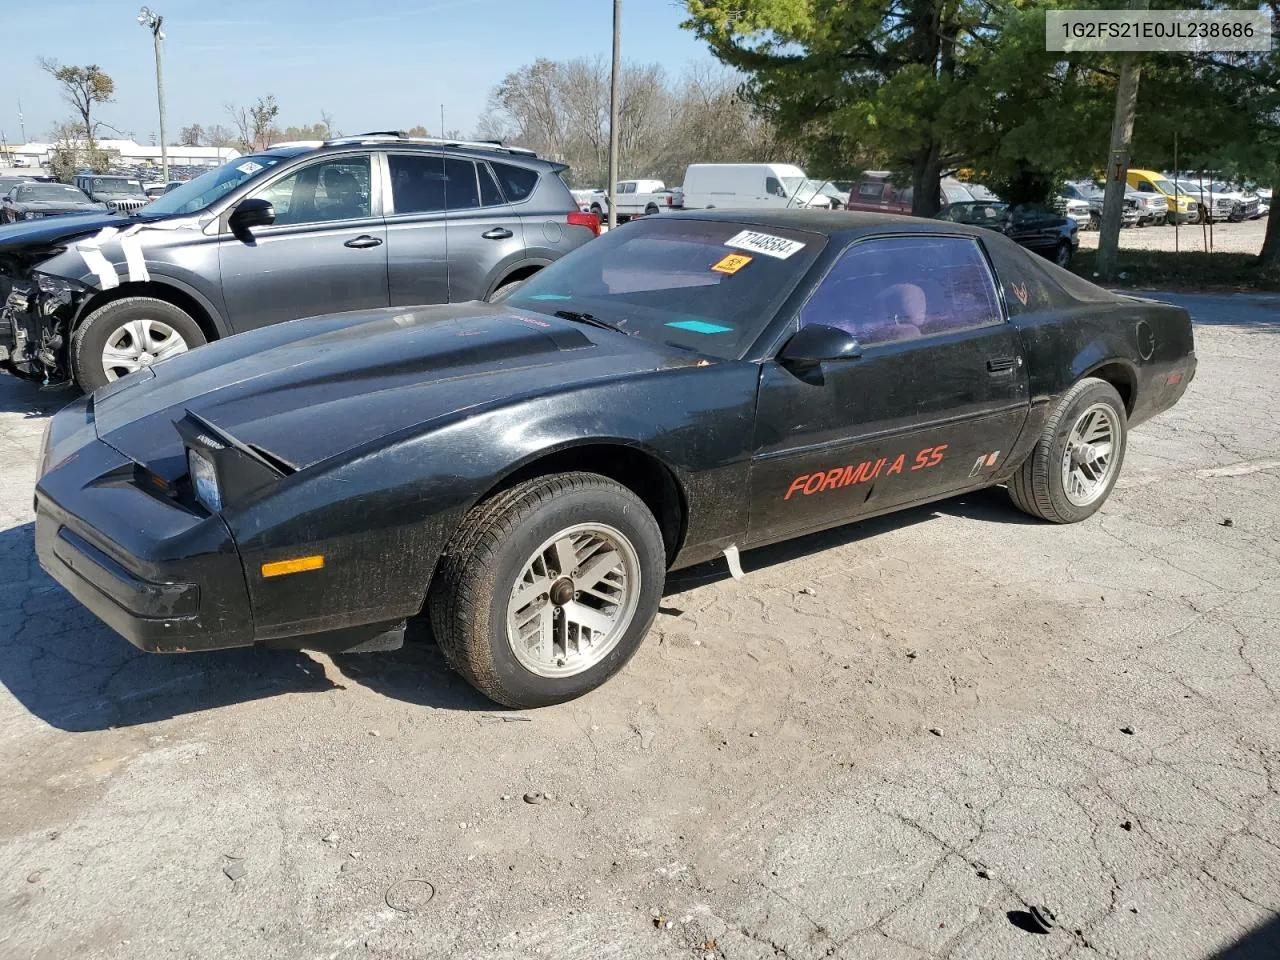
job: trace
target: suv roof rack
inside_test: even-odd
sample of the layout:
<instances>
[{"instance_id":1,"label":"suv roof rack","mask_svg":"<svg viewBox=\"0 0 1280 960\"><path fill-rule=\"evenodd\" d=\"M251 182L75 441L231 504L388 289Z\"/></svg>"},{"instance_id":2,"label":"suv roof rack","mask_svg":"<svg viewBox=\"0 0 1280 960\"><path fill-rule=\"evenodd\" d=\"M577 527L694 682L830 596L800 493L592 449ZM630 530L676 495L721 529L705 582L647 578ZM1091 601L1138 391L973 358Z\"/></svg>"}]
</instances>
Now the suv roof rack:
<instances>
[{"instance_id":1,"label":"suv roof rack","mask_svg":"<svg viewBox=\"0 0 1280 960\"><path fill-rule=\"evenodd\" d=\"M411 137L402 131L376 131L352 136L335 138L323 141L324 146L387 142L387 141L450 147L492 150L522 156L537 157L536 151L526 148L505 145L499 140L474 140L425 137Z\"/></svg>"}]
</instances>

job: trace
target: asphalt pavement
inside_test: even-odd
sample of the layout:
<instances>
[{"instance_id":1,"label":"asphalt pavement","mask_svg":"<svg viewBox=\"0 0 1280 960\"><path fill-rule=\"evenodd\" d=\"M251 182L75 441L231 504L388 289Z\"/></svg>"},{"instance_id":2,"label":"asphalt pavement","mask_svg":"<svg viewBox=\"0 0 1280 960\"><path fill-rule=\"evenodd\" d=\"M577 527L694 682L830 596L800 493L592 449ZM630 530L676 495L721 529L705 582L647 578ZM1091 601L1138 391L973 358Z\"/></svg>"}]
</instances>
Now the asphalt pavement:
<instances>
[{"instance_id":1,"label":"asphalt pavement","mask_svg":"<svg viewBox=\"0 0 1280 960\"><path fill-rule=\"evenodd\" d=\"M1098 516L1068 528L1032 522L993 490L744 555L741 583L714 564L675 575L653 632L631 666L601 690L569 705L518 714L498 711L450 673L426 637L396 653L338 657L262 651L166 657L141 654L96 621L39 570L31 552L34 460L46 416L67 398L0 377L0 958L20 958L660 958L915 960L919 958L1235 958L1280 958L1280 297L1169 295L1196 316L1199 372L1182 404L1134 432L1120 485Z\"/></svg>"}]
</instances>

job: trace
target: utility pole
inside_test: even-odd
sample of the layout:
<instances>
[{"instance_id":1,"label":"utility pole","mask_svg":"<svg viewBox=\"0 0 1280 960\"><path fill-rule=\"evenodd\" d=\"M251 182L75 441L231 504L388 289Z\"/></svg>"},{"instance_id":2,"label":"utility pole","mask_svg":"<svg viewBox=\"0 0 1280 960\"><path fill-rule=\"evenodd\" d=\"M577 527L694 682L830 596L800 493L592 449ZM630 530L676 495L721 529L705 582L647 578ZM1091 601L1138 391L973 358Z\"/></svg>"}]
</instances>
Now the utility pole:
<instances>
[{"instance_id":1,"label":"utility pole","mask_svg":"<svg viewBox=\"0 0 1280 960\"><path fill-rule=\"evenodd\" d=\"M162 30L163 16L143 5L137 18L138 24L150 29L153 34L155 55L157 92L158 99L162 169L162 176L165 183L169 183L169 167L167 153L167 139L162 64L161 41L165 38Z\"/></svg>"},{"instance_id":2,"label":"utility pole","mask_svg":"<svg viewBox=\"0 0 1280 960\"><path fill-rule=\"evenodd\" d=\"M621 0L613 0L613 37L610 106L610 147L609 151L608 218L608 227L612 229L617 226L616 201L618 174L620 86L620 57L621 49L620 38Z\"/></svg>"},{"instance_id":3,"label":"utility pole","mask_svg":"<svg viewBox=\"0 0 1280 960\"><path fill-rule=\"evenodd\" d=\"M1117 271L1118 246L1133 130L1135 120L1141 65L1137 55L1133 51L1120 54L1120 68L1107 165L1103 210L1096 263L1096 270L1103 281L1113 280ZM1129 10L1145 10L1148 6L1148 0L1130 0Z\"/></svg>"},{"instance_id":4,"label":"utility pole","mask_svg":"<svg viewBox=\"0 0 1280 960\"><path fill-rule=\"evenodd\" d=\"M26 142L25 125L23 112L20 99L17 104L18 108L18 117L20 125L20 131L24 145Z\"/></svg>"}]
</instances>

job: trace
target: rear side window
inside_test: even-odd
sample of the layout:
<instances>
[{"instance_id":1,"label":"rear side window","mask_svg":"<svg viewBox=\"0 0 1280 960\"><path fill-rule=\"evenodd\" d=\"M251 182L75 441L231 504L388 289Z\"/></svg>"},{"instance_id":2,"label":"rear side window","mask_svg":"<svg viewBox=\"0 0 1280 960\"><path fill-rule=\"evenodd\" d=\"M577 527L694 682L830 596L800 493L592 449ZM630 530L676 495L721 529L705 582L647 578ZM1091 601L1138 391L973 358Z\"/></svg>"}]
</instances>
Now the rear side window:
<instances>
[{"instance_id":1,"label":"rear side window","mask_svg":"<svg viewBox=\"0 0 1280 960\"><path fill-rule=\"evenodd\" d=\"M472 209L480 206L476 169L475 165L472 161L454 158L448 158L445 164L446 186L446 199L449 210Z\"/></svg>"},{"instance_id":2,"label":"rear side window","mask_svg":"<svg viewBox=\"0 0 1280 960\"><path fill-rule=\"evenodd\" d=\"M504 201L496 181L487 164L478 162L477 166L479 178L481 206L493 206L502 205Z\"/></svg>"},{"instance_id":3,"label":"rear side window","mask_svg":"<svg viewBox=\"0 0 1280 960\"><path fill-rule=\"evenodd\" d=\"M858 195L860 200L878 201L882 198L884 191L884 184L878 181L859 184Z\"/></svg>"},{"instance_id":4,"label":"rear side window","mask_svg":"<svg viewBox=\"0 0 1280 960\"><path fill-rule=\"evenodd\" d=\"M865 345L918 338L1002 323L996 287L982 252L975 239L948 237L896 237L859 242L844 253L801 311L801 325L819 323L846 330Z\"/></svg>"},{"instance_id":5,"label":"rear side window","mask_svg":"<svg viewBox=\"0 0 1280 960\"><path fill-rule=\"evenodd\" d=\"M533 192L537 184L539 175L536 171L510 164L495 162L491 165L504 193L510 202L517 202L527 199Z\"/></svg>"}]
</instances>

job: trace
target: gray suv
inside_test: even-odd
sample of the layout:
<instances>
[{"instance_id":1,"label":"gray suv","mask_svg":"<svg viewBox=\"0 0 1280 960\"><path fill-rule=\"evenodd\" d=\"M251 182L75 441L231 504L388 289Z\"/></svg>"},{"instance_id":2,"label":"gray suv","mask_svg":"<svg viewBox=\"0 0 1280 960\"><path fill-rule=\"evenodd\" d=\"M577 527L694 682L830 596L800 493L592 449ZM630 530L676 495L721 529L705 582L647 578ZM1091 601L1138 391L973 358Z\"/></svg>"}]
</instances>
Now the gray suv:
<instances>
[{"instance_id":1,"label":"gray suv","mask_svg":"<svg viewBox=\"0 0 1280 960\"><path fill-rule=\"evenodd\" d=\"M488 143L430 141L380 134L316 143L283 145L237 159L163 195L132 216L84 220L65 236L32 235L29 241L50 254L16 277L0 320L0 364L15 374L52 383L73 380L87 392L140 368L220 337L282 321L349 310L500 298L516 283L598 234L599 218L581 212L560 175L567 168L526 151ZM0 229L0 260L13 253L14 239Z\"/></svg>"}]
</instances>

